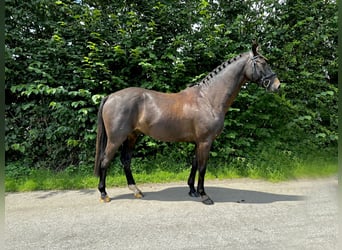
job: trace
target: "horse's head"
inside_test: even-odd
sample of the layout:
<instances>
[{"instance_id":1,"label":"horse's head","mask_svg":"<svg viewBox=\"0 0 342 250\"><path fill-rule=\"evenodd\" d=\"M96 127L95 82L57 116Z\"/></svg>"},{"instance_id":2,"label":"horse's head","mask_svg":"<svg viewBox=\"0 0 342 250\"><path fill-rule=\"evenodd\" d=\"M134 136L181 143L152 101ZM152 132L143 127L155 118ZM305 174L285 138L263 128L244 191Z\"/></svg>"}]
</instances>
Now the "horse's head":
<instances>
[{"instance_id":1,"label":"horse's head","mask_svg":"<svg viewBox=\"0 0 342 250\"><path fill-rule=\"evenodd\" d=\"M280 86L280 82L276 74L272 70L270 66L268 65L267 60L265 57L258 53L258 45L255 43L253 43L251 55L251 57L249 61L250 67L247 68L246 73L247 78L251 81L257 83L264 88L269 91L275 91L279 90Z\"/></svg>"}]
</instances>

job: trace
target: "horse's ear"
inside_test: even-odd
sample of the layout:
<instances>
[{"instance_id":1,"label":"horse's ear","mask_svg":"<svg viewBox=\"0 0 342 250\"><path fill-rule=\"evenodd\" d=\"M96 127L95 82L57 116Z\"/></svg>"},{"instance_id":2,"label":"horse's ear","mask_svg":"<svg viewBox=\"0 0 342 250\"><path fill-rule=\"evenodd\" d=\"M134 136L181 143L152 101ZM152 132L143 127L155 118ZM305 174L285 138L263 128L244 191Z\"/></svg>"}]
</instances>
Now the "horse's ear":
<instances>
[{"instance_id":1,"label":"horse's ear","mask_svg":"<svg viewBox=\"0 0 342 250\"><path fill-rule=\"evenodd\" d=\"M254 56L257 56L258 54L258 47L259 47L258 43L254 40L252 46L252 51Z\"/></svg>"}]
</instances>

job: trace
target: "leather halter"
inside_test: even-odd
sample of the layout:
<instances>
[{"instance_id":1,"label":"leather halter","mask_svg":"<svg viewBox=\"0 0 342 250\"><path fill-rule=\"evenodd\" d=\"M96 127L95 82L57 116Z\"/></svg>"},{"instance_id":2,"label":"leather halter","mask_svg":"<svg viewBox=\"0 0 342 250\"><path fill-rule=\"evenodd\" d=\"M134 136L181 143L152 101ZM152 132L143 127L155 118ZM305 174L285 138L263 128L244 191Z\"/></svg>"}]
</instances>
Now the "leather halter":
<instances>
[{"instance_id":1,"label":"leather halter","mask_svg":"<svg viewBox=\"0 0 342 250\"><path fill-rule=\"evenodd\" d=\"M258 80L255 81L260 85L267 89L273 83L274 82L270 80L276 76L276 74L272 70L271 73L266 75L262 75ZM253 71L253 78L256 72L256 59L260 57L259 55L256 56L252 57L252 60L251 58L253 65L252 63Z\"/></svg>"}]
</instances>

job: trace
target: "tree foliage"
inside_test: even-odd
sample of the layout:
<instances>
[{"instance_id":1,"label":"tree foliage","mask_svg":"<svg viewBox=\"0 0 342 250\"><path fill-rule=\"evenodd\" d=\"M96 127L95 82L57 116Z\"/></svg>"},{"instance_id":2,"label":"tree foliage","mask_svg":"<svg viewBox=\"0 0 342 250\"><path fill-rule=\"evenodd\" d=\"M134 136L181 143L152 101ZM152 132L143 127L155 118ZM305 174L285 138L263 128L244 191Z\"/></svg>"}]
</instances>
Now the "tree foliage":
<instances>
[{"instance_id":1,"label":"tree foliage","mask_svg":"<svg viewBox=\"0 0 342 250\"><path fill-rule=\"evenodd\" d=\"M279 1L231 1L215 0L187 1L148 1L132 0L116 1L30 0L24 1L6 0L5 32L6 122L6 152L7 162L21 162L28 166L61 169L71 165L88 164L93 163L96 132L96 117L98 105L102 97L115 91L130 86L137 86L167 92L176 92L197 81L223 61L250 49L251 41L257 39L262 46L262 50L283 83L283 91L278 95L268 94L252 85L242 90L226 119L225 130L213 147L212 157L247 157L252 150L259 147L266 147L271 140L281 149L309 145L320 147L337 143L337 12L336 3L330 0L298 1L291 0ZM154 154L156 150L156 143L144 137L139 146L143 156ZM166 151L172 145L165 143L157 147ZM182 150L188 152L191 147L182 145Z\"/></svg>"}]
</instances>

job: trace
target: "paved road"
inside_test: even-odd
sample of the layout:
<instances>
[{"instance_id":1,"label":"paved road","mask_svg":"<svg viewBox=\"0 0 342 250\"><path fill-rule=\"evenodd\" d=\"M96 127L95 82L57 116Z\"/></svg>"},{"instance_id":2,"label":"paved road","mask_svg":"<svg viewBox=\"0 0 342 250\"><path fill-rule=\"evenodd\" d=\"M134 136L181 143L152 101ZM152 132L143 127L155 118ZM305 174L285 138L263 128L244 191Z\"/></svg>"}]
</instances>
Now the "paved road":
<instances>
[{"instance_id":1,"label":"paved road","mask_svg":"<svg viewBox=\"0 0 342 250\"><path fill-rule=\"evenodd\" d=\"M212 206L204 206L199 200L188 197L186 184L182 183L141 185L140 187L146 196L142 199L134 199L128 188L109 188L109 194L113 199L109 204L100 204L98 190L59 191L16 193L7 194L5 198L6 226L5 249L25 250L34 249L140 249L187 249L235 249L278 249L323 250L337 249L337 212L337 177L317 180L304 180L276 183L244 179L216 181L206 181L207 192L216 203Z\"/></svg>"}]
</instances>

